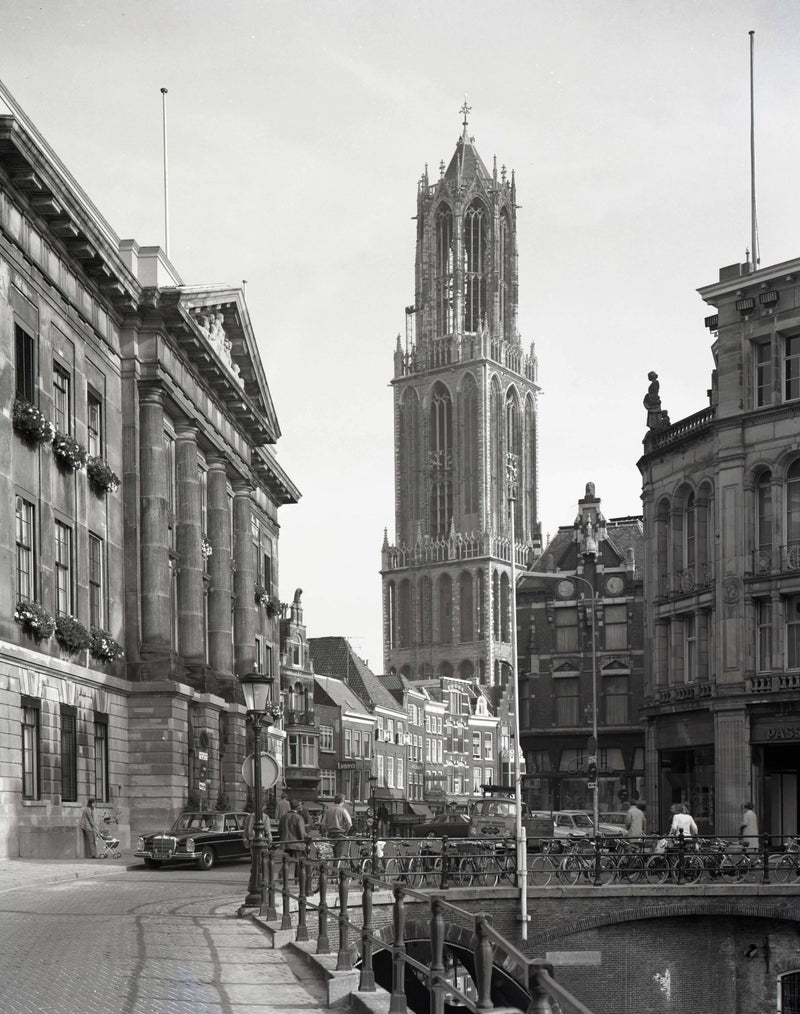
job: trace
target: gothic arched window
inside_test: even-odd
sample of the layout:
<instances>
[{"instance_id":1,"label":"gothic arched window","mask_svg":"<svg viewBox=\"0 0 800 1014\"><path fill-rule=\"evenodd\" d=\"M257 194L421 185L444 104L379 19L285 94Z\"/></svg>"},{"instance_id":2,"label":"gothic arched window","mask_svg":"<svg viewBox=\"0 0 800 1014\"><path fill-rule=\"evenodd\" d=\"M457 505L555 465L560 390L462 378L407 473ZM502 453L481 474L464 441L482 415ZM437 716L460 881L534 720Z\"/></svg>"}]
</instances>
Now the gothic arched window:
<instances>
[{"instance_id":1,"label":"gothic arched window","mask_svg":"<svg viewBox=\"0 0 800 1014\"><path fill-rule=\"evenodd\" d=\"M755 572L760 573L769 572L772 568L773 517L772 494L772 476L768 470L763 470L758 475L756 485L755 547L756 551Z\"/></svg>"},{"instance_id":2,"label":"gothic arched window","mask_svg":"<svg viewBox=\"0 0 800 1014\"><path fill-rule=\"evenodd\" d=\"M451 334L453 330L453 286L454 282L453 267L453 215L449 207L442 204L436 212L435 225L436 242L435 261L435 277L434 281L435 291L436 320L435 325L437 338Z\"/></svg>"},{"instance_id":3,"label":"gothic arched window","mask_svg":"<svg viewBox=\"0 0 800 1014\"><path fill-rule=\"evenodd\" d=\"M461 404L461 413L462 451L464 514L476 513L479 508L479 403L477 383L472 375L468 374L465 380L460 400Z\"/></svg>"},{"instance_id":4,"label":"gothic arched window","mask_svg":"<svg viewBox=\"0 0 800 1014\"><path fill-rule=\"evenodd\" d=\"M484 619L485 597L485 577L483 571L478 571L475 576L476 586L475 621L475 633L477 641L484 639Z\"/></svg>"},{"instance_id":5,"label":"gothic arched window","mask_svg":"<svg viewBox=\"0 0 800 1014\"><path fill-rule=\"evenodd\" d=\"M533 399L529 396L525 402L525 443L523 451L524 457L524 465L520 479L520 492L524 491L524 516L526 527L526 534L534 533L537 519L536 457L536 418Z\"/></svg>"},{"instance_id":6,"label":"gothic arched window","mask_svg":"<svg viewBox=\"0 0 800 1014\"><path fill-rule=\"evenodd\" d=\"M405 648L410 645L411 637L411 604L410 583L407 578L399 583L397 591L396 611L397 621L397 629L396 645L401 648Z\"/></svg>"},{"instance_id":7,"label":"gothic arched window","mask_svg":"<svg viewBox=\"0 0 800 1014\"><path fill-rule=\"evenodd\" d=\"M398 533L398 542L412 545L415 535L415 525L423 516L420 502L419 449L420 432L419 417L419 400L417 392L412 389L408 389L401 400L399 408L399 463L399 472L404 478L400 491L400 529Z\"/></svg>"},{"instance_id":8,"label":"gothic arched window","mask_svg":"<svg viewBox=\"0 0 800 1014\"><path fill-rule=\"evenodd\" d=\"M448 574L440 575L437 585L438 636L438 642L442 644L452 644L453 638L452 607L452 581Z\"/></svg>"},{"instance_id":9,"label":"gothic arched window","mask_svg":"<svg viewBox=\"0 0 800 1014\"><path fill-rule=\"evenodd\" d=\"M464 218L464 333L475 333L485 321L486 309L486 257L488 233L488 218L485 207L478 201L473 201L467 209Z\"/></svg>"},{"instance_id":10,"label":"gothic arched window","mask_svg":"<svg viewBox=\"0 0 800 1014\"><path fill-rule=\"evenodd\" d=\"M793 462L787 473L785 489L786 505L786 547L790 554L796 554L800 545L800 460Z\"/></svg>"},{"instance_id":11,"label":"gothic arched window","mask_svg":"<svg viewBox=\"0 0 800 1014\"><path fill-rule=\"evenodd\" d=\"M690 492L686 500L685 519L685 563L687 568L693 567L697 559L696 550L697 527L696 506L696 500L694 492Z\"/></svg>"},{"instance_id":12,"label":"gothic arched window","mask_svg":"<svg viewBox=\"0 0 800 1014\"><path fill-rule=\"evenodd\" d=\"M390 580L386 587L386 598L388 637L388 643L387 648L390 650L394 648L397 643L397 623L396 600L396 590L394 582Z\"/></svg>"},{"instance_id":13,"label":"gothic arched window","mask_svg":"<svg viewBox=\"0 0 800 1014\"><path fill-rule=\"evenodd\" d=\"M502 396L497 380L493 377L490 393L490 421L491 517L492 528L498 533L504 530L504 512L503 508L506 477L505 472L505 458L504 435L505 425Z\"/></svg>"},{"instance_id":14,"label":"gothic arched window","mask_svg":"<svg viewBox=\"0 0 800 1014\"><path fill-rule=\"evenodd\" d=\"M511 641L510 621L510 605L509 578L507 574L503 572L500 583L500 603L501 625L501 636L503 642L508 643Z\"/></svg>"},{"instance_id":15,"label":"gothic arched window","mask_svg":"<svg viewBox=\"0 0 800 1014\"><path fill-rule=\"evenodd\" d=\"M500 641L500 584L499 575L495 569L492 576L492 617L493 637L495 641Z\"/></svg>"},{"instance_id":16,"label":"gothic arched window","mask_svg":"<svg viewBox=\"0 0 800 1014\"><path fill-rule=\"evenodd\" d=\"M513 469L513 482L515 491L514 512L515 535L519 538L522 527L522 498L520 494L520 481L522 477L520 473L523 463L521 451L522 447L519 404L516 389L510 388L506 396L505 416L506 432L507 466L509 470ZM507 492L512 480L512 475L508 474Z\"/></svg>"},{"instance_id":17,"label":"gothic arched window","mask_svg":"<svg viewBox=\"0 0 800 1014\"><path fill-rule=\"evenodd\" d=\"M499 279L499 309L500 313L499 330L501 335L507 340L513 337L511 331L513 324L512 308L513 304L513 274L512 270L513 258L513 245L507 211L501 213L499 224L499 246L498 257Z\"/></svg>"},{"instance_id":18,"label":"gothic arched window","mask_svg":"<svg viewBox=\"0 0 800 1014\"><path fill-rule=\"evenodd\" d=\"M422 644L430 644L432 639L431 628L431 613L432 609L431 584L431 580L429 576L425 575L420 578L418 584L417 607L418 605L418 625Z\"/></svg>"},{"instance_id":19,"label":"gothic arched window","mask_svg":"<svg viewBox=\"0 0 800 1014\"><path fill-rule=\"evenodd\" d=\"M430 534L435 537L445 537L448 533L450 521L453 515L452 492L452 404L449 392L442 384L437 384L434 390L429 417L429 441L430 509L429 514Z\"/></svg>"},{"instance_id":20,"label":"gothic arched window","mask_svg":"<svg viewBox=\"0 0 800 1014\"><path fill-rule=\"evenodd\" d=\"M473 582L472 574L464 572L459 577L460 636L460 642L471 642L474 638Z\"/></svg>"}]
</instances>

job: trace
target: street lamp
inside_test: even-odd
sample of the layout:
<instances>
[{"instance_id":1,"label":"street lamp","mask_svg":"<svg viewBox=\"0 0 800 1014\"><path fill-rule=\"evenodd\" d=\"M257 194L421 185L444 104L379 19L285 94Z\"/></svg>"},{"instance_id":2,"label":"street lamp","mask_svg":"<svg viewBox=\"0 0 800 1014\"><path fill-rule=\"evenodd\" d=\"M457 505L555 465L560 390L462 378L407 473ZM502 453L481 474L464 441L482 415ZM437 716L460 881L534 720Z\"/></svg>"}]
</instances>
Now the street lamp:
<instances>
[{"instance_id":1,"label":"street lamp","mask_svg":"<svg viewBox=\"0 0 800 1014\"><path fill-rule=\"evenodd\" d=\"M371 846L372 866L372 875L377 876L377 850L378 828L378 820L376 802L376 787L378 780L377 775L373 774L367 777L370 783L372 818L372 842Z\"/></svg>"},{"instance_id":2,"label":"street lamp","mask_svg":"<svg viewBox=\"0 0 800 1014\"><path fill-rule=\"evenodd\" d=\"M251 850L251 867L245 906L255 906L260 903L262 883L262 858L267 846L267 841L264 833L260 737L262 727L269 728L279 713L279 709L273 704L273 693L274 681L272 677L254 671L239 677L247 711L247 719L253 730L253 780L255 812Z\"/></svg>"},{"instance_id":3,"label":"street lamp","mask_svg":"<svg viewBox=\"0 0 800 1014\"><path fill-rule=\"evenodd\" d=\"M594 776L592 780L593 814L593 832L596 839L598 835L599 823L599 799L597 773L598 730L597 685L596 619L596 595L594 585L586 578L567 572L541 572L527 571L521 575L520 580L527 578L541 580L579 582L588 587L592 610L591 623L592 682L592 733L589 747L589 757L587 763L587 771L591 772L594 766Z\"/></svg>"},{"instance_id":4,"label":"street lamp","mask_svg":"<svg viewBox=\"0 0 800 1014\"><path fill-rule=\"evenodd\" d=\"M528 930L527 891L527 845L522 817L521 765L520 748L520 710L518 676L516 598L515 529L515 503L516 499L517 459L513 453L508 453L506 461L507 469L507 495L510 519L511 596L512 678L514 709L514 768L516 860L517 878L520 890L520 934L522 940L527 940Z\"/></svg>"}]
</instances>

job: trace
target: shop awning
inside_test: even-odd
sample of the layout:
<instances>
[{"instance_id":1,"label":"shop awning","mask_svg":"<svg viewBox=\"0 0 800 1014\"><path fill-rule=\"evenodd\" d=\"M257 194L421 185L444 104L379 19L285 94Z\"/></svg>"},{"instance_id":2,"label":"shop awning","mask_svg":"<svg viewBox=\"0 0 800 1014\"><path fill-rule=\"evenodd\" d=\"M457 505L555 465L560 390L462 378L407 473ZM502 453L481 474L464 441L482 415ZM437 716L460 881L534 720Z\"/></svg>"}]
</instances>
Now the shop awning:
<instances>
[{"instance_id":1,"label":"shop awning","mask_svg":"<svg viewBox=\"0 0 800 1014\"><path fill-rule=\"evenodd\" d=\"M417 802L409 802L408 806L411 812L415 815L428 818L432 816L432 812L426 804Z\"/></svg>"},{"instance_id":2,"label":"shop awning","mask_svg":"<svg viewBox=\"0 0 800 1014\"><path fill-rule=\"evenodd\" d=\"M375 800L397 800L404 799L404 794L402 790L396 788L378 787L375 791Z\"/></svg>"}]
</instances>

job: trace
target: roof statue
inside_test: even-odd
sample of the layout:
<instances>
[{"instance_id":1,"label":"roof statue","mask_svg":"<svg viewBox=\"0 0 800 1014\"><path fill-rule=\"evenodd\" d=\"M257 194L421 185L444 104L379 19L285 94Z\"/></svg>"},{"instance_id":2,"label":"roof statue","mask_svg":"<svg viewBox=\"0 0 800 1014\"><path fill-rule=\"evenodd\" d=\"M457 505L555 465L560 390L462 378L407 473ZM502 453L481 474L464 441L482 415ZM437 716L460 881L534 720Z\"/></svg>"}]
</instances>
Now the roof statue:
<instances>
[{"instance_id":1,"label":"roof statue","mask_svg":"<svg viewBox=\"0 0 800 1014\"><path fill-rule=\"evenodd\" d=\"M651 371L647 374L650 382L647 392L643 400L643 404L647 411L647 423L649 430L657 432L666 429L671 425L668 413L661 408L659 389L658 373Z\"/></svg>"}]
</instances>

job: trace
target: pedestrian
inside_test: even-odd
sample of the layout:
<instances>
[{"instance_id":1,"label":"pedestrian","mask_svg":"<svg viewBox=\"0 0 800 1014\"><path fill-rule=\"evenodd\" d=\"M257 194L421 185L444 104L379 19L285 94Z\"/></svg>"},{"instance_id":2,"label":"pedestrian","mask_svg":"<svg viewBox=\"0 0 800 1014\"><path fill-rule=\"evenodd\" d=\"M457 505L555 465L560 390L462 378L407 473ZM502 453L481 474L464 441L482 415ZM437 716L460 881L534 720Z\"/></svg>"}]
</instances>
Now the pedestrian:
<instances>
[{"instance_id":1,"label":"pedestrian","mask_svg":"<svg viewBox=\"0 0 800 1014\"><path fill-rule=\"evenodd\" d=\"M247 815L244 827L244 837L245 845L248 849L252 847L255 830L255 811L250 811ZM271 844L272 838L270 819L265 810L262 813L263 831L264 839Z\"/></svg>"},{"instance_id":2,"label":"pedestrian","mask_svg":"<svg viewBox=\"0 0 800 1014\"><path fill-rule=\"evenodd\" d=\"M745 848L758 849L759 840L758 821L753 807L753 803L749 801L744 803L740 829L740 836L744 841Z\"/></svg>"},{"instance_id":3,"label":"pedestrian","mask_svg":"<svg viewBox=\"0 0 800 1014\"><path fill-rule=\"evenodd\" d=\"M278 827L279 838L283 845L287 866L287 878L292 879L297 879L297 859L305 846L305 824L300 813L300 801L292 801L288 811L281 816Z\"/></svg>"},{"instance_id":4,"label":"pedestrian","mask_svg":"<svg viewBox=\"0 0 800 1014\"><path fill-rule=\"evenodd\" d=\"M378 832L380 836L387 837L389 832L390 816L388 809L385 804L381 803L377 810Z\"/></svg>"},{"instance_id":5,"label":"pedestrian","mask_svg":"<svg viewBox=\"0 0 800 1014\"><path fill-rule=\"evenodd\" d=\"M646 817L634 800L630 805L626 813L625 820L625 825L630 839L639 839L645 836L646 832Z\"/></svg>"},{"instance_id":6,"label":"pedestrian","mask_svg":"<svg viewBox=\"0 0 800 1014\"><path fill-rule=\"evenodd\" d=\"M95 821L95 798L89 797L86 805L81 814L80 823L80 828L83 834L86 854L90 858L97 858L97 838L99 833Z\"/></svg>"},{"instance_id":7,"label":"pedestrian","mask_svg":"<svg viewBox=\"0 0 800 1014\"><path fill-rule=\"evenodd\" d=\"M698 829L695 822L689 813L687 808L684 804L676 803L671 806L672 820L668 834L673 837L678 837L682 831L684 839L698 836Z\"/></svg>"},{"instance_id":8,"label":"pedestrian","mask_svg":"<svg viewBox=\"0 0 800 1014\"><path fill-rule=\"evenodd\" d=\"M276 820L280 821L281 817L290 811L291 805L287 794L284 790L281 795L281 797L276 806Z\"/></svg>"},{"instance_id":9,"label":"pedestrian","mask_svg":"<svg viewBox=\"0 0 800 1014\"><path fill-rule=\"evenodd\" d=\"M337 794L334 798L334 804L326 809L322 822L322 829L334 843L334 857L339 860L344 854L345 846L344 837L352 827L352 819L344 804L344 798L342 794Z\"/></svg>"}]
</instances>

